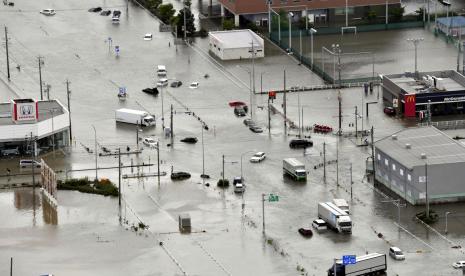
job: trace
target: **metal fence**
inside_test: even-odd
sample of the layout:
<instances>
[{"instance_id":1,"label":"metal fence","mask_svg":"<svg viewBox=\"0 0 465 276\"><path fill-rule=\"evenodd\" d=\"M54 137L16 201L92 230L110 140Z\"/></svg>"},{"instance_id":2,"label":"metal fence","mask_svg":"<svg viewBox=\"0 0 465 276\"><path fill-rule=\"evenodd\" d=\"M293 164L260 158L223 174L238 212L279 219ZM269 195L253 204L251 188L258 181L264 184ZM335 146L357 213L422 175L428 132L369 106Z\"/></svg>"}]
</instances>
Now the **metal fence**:
<instances>
[{"instance_id":1,"label":"metal fence","mask_svg":"<svg viewBox=\"0 0 465 276\"><path fill-rule=\"evenodd\" d=\"M465 120L456 120L452 121L443 121L431 122L431 125L441 130L461 129L465 129ZM428 123L424 122L426 123L419 123L418 126L428 126Z\"/></svg>"}]
</instances>

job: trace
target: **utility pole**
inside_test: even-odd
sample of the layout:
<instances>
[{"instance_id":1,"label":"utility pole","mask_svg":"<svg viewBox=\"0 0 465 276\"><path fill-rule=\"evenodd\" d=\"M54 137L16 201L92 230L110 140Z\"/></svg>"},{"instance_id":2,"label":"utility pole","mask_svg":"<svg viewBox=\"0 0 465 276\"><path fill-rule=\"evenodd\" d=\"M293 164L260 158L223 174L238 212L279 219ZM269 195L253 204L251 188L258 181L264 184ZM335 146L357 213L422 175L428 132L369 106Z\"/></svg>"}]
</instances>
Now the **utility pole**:
<instances>
[{"instance_id":1,"label":"utility pole","mask_svg":"<svg viewBox=\"0 0 465 276\"><path fill-rule=\"evenodd\" d=\"M286 93L286 70L284 70L284 85L283 102L284 120L284 130L285 136L287 133L287 110Z\"/></svg>"},{"instance_id":2,"label":"utility pole","mask_svg":"<svg viewBox=\"0 0 465 276\"><path fill-rule=\"evenodd\" d=\"M118 149L118 199L119 207L121 207L121 151L119 147ZM121 221L121 216L120 219Z\"/></svg>"},{"instance_id":3,"label":"utility pole","mask_svg":"<svg viewBox=\"0 0 465 276\"><path fill-rule=\"evenodd\" d=\"M339 115L339 125L338 136L341 136L342 134L342 99L340 89L338 92L338 99Z\"/></svg>"},{"instance_id":4,"label":"utility pole","mask_svg":"<svg viewBox=\"0 0 465 276\"><path fill-rule=\"evenodd\" d=\"M97 137L96 130L94 125L92 125L93 130L94 128L94 133L95 137L94 135L95 141L94 145L95 155L95 172L96 170L95 177L95 182L98 182L98 162L97 145Z\"/></svg>"},{"instance_id":5,"label":"utility pole","mask_svg":"<svg viewBox=\"0 0 465 276\"><path fill-rule=\"evenodd\" d=\"M372 158L373 175L373 186L375 183L375 179L376 173L375 166L375 162L374 145L374 128L372 125L371 132L371 148L372 154L371 152Z\"/></svg>"},{"instance_id":6,"label":"utility pole","mask_svg":"<svg viewBox=\"0 0 465 276\"><path fill-rule=\"evenodd\" d=\"M157 146L157 178L159 188L160 186L160 173L161 175L160 168L160 159L159 150L160 144L158 141Z\"/></svg>"},{"instance_id":7,"label":"utility pole","mask_svg":"<svg viewBox=\"0 0 465 276\"><path fill-rule=\"evenodd\" d=\"M69 115L69 125L70 123L69 131L70 147L72 143L72 128L71 115L70 98L70 94L71 92L69 88L70 81L67 78L66 82L67 96L67 103Z\"/></svg>"},{"instance_id":8,"label":"utility pole","mask_svg":"<svg viewBox=\"0 0 465 276\"><path fill-rule=\"evenodd\" d=\"M205 158L204 141L204 130L205 126L206 125L202 124L201 131L202 147L202 178L205 177Z\"/></svg>"},{"instance_id":9,"label":"utility pole","mask_svg":"<svg viewBox=\"0 0 465 276\"><path fill-rule=\"evenodd\" d=\"M353 186L352 188L353 184L352 171L352 163L350 163L350 188L351 202L353 199Z\"/></svg>"},{"instance_id":10,"label":"utility pole","mask_svg":"<svg viewBox=\"0 0 465 276\"><path fill-rule=\"evenodd\" d=\"M33 160L32 171L32 181L33 189L35 189L35 155L35 136L33 139L33 135L31 131L30 135L30 139L31 153L31 159Z\"/></svg>"},{"instance_id":11,"label":"utility pole","mask_svg":"<svg viewBox=\"0 0 465 276\"><path fill-rule=\"evenodd\" d=\"M43 63L43 62L42 58L44 57L38 56L39 73L40 90L40 99L43 100L43 95L42 80L41 67Z\"/></svg>"},{"instance_id":12,"label":"utility pole","mask_svg":"<svg viewBox=\"0 0 465 276\"><path fill-rule=\"evenodd\" d=\"M171 146L173 146L174 133L173 128L173 106L171 103L170 119L170 127L171 131L170 135L171 139Z\"/></svg>"},{"instance_id":13,"label":"utility pole","mask_svg":"<svg viewBox=\"0 0 465 276\"><path fill-rule=\"evenodd\" d=\"M336 139L336 182L338 188L339 186L339 137L336 137L337 141Z\"/></svg>"},{"instance_id":14,"label":"utility pole","mask_svg":"<svg viewBox=\"0 0 465 276\"><path fill-rule=\"evenodd\" d=\"M226 156L222 155L222 182L224 186L225 181L224 170L225 161L225 157Z\"/></svg>"},{"instance_id":15,"label":"utility pole","mask_svg":"<svg viewBox=\"0 0 465 276\"><path fill-rule=\"evenodd\" d=\"M253 90L252 92L250 106L251 119L253 120L253 98L255 94L256 90L255 85L255 57L256 55L254 45L253 39L252 41L252 78L253 82L252 89Z\"/></svg>"},{"instance_id":16,"label":"utility pole","mask_svg":"<svg viewBox=\"0 0 465 276\"><path fill-rule=\"evenodd\" d=\"M457 62L457 72L460 72L460 59L461 45L462 41L461 43L461 35L462 29L460 26L459 31L459 38L458 45Z\"/></svg>"},{"instance_id":17,"label":"utility pole","mask_svg":"<svg viewBox=\"0 0 465 276\"><path fill-rule=\"evenodd\" d=\"M9 50L8 45L9 47L8 38L8 33L6 25L5 28L5 35L6 55L7 71L7 76L9 81L10 79L10 75L9 58Z\"/></svg>"},{"instance_id":18,"label":"utility pole","mask_svg":"<svg viewBox=\"0 0 465 276\"><path fill-rule=\"evenodd\" d=\"M184 28L184 33L183 31L184 39L185 43L187 43L187 39L186 32L187 34L186 23L186 5L185 0L183 4L184 6L183 18Z\"/></svg>"},{"instance_id":19,"label":"utility pole","mask_svg":"<svg viewBox=\"0 0 465 276\"><path fill-rule=\"evenodd\" d=\"M430 215L429 205L428 190L428 180L427 167L427 163L425 163L425 188L426 204L426 218L429 219Z\"/></svg>"},{"instance_id":20,"label":"utility pole","mask_svg":"<svg viewBox=\"0 0 465 276\"><path fill-rule=\"evenodd\" d=\"M139 121L137 121L136 130L136 138L137 152L139 149Z\"/></svg>"},{"instance_id":21,"label":"utility pole","mask_svg":"<svg viewBox=\"0 0 465 276\"><path fill-rule=\"evenodd\" d=\"M265 234L265 210L264 206L265 202L265 195L266 194L262 193L262 221L263 225L262 230L263 228L263 234Z\"/></svg>"},{"instance_id":22,"label":"utility pole","mask_svg":"<svg viewBox=\"0 0 465 276\"><path fill-rule=\"evenodd\" d=\"M269 135L271 131L271 125L270 110L270 96L268 96L268 125Z\"/></svg>"},{"instance_id":23,"label":"utility pole","mask_svg":"<svg viewBox=\"0 0 465 276\"><path fill-rule=\"evenodd\" d=\"M428 100L427 110L428 112L428 126L432 125L431 124L431 116L432 118L431 113L431 100Z\"/></svg>"},{"instance_id":24,"label":"utility pole","mask_svg":"<svg viewBox=\"0 0 465 276\"><path fill-rule=\"evenodd\" d=\"M358 138L358 123L357 125L358 117L357 106L355 106L355 137Z\"/></svg>"},{"instance_id":25,"label":"utility pole","mask_svg":"<svg viewBox=\"0 0 465 276\"><path fill-rule=\"evenodd\" d=\"M13 257L11 257L10 260L10 276L13 276Z\"/></svg>"},{"instance_id":26,"label":"utility pole","mask_svg":"<svg viewBox=\"0 0 465 276\"><path fill-rule=\"evenodd\" d=\"M422 38L411 38L406 40L409 41L413 43L415 48L415 72L416 78L420 77L418 76L417 63L417 48L419 43L425 39Z\"/></svg>"},{"instance_id":27,"label":"utility pole","mask_svg":"<svg viewBox=\"0 0 465 276\"><path fill-rule=\"evenodd\" d=\"M323 178L325 184L326 182L326 144L324 141L323 146L323 163L324 171Z\"/></svg>"}]
</instances>

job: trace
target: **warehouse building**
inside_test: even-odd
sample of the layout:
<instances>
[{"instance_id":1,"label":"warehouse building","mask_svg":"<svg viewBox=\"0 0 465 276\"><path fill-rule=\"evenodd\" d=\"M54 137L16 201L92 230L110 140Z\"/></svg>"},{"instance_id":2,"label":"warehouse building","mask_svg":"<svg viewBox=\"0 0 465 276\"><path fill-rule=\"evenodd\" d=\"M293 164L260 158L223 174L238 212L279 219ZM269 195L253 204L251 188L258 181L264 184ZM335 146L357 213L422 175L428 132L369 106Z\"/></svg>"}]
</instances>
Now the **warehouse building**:
<instances>
[{"instance_id":1,"label":"warehouse building","mask_svg":"<svg viewBox=\"0 0 465 276\"><path fill-rule=\"evenodd\" d=\"M242 30L220 31L209 32L209 51L222 60L228 60L247 59L252 58L252 53L255 52L255 57L260 58L264 57L264 40L254 32L248 29Z\"/></svg>"},{"instance_id":2,"label":"warehouse building","mask_svg":"<svg viewBox=\"0 0 465 276\"><path fill-rule=\"evenodd\" d=\"M453 139L434 127L429 126L420 128L409 128L396 133L375 143L375 177L377 185L382 185L413 205L425 204L427 195L430 203L465 201L465 145Z\"/></svg>"},{"instance_id":3,"label":"warehouse building","mask_svg":"<svg viewBox=\"0 0 465 276\"><path fill-rule=\"evenodd\" d=\"M34 148L36 155L48 151L64 147L69 145L69 130L70 126L68 110L57 100L50 100L38 101L31 99L15 99L8 102L0 103L0 156L7 157L22 155L32 155Z\"/></svg>"},{"instance_id":4,"label":"warehouse building","mask_svg":"<svg viewBox=\"0 0 465 276\"><path fill-rule=\"evenodd\" d=\"M386 102L396 108L397 113L406 117L415 117L421 112L426 113L429 105L432 115L464 114L465 90L465 77L456 71L452 70L443 71L410 73L386 75L382 76L382 81L383 97Z\"/></svg>"}]
</instances>

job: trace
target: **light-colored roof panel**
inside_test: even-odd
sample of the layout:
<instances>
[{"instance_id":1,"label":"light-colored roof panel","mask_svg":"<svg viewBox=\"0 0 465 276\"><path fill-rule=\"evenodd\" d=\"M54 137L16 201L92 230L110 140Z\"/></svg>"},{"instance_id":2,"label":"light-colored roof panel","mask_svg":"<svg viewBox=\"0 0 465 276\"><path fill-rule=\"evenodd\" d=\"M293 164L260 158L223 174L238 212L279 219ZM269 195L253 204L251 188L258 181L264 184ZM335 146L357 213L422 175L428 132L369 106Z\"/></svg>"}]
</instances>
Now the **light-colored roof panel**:
<instances>
[{"instance_id":1,"label":"light-colored roof panel","mask_svg":"<svg viewBox=\"0 0 465 276\"><path fill-rule=\"evenodd\" d=\"M209 36L213 37L213 38L222 43L222 48L251 48L253 41L254 47L263 48L264 44L263 39L252 31L248 29L244 30L219 31L209 32Z\"/></svg>"},{"instance_id":2,"label":"light-colored roof panel","mask_svg":"<svg viewBox=\"0 0 465 276\"><path fill-rule=\"evenodd\" d=\"M439 130L434 127L422 127L420 128L409 128L394 134L396 139L391 135L375 143L375 147L406 167L411 169L416 166L422 165L426 163L431 164L441 164L465 162L465 145L454 140ZM422 154L426 154L426 159L422 159ZM406 144L410 144L411 148L407 148Z\"/></svg>"}]
</instances>

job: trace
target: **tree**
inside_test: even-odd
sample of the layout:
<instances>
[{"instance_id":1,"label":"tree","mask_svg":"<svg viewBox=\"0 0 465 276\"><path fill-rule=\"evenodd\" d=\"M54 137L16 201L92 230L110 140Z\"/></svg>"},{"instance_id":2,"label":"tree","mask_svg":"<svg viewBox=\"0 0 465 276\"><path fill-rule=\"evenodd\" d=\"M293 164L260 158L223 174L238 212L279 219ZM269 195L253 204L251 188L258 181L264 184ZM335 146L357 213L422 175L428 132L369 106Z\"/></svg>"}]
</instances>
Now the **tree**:
<instances>
[{"instance_id":1,"label":"tree","mask_svg":"<svg viewBox=\"0 0 465 276\"><path fill-rule=\"evenodd\" d=\"M371 10L367 13L367 17L368 21L372 22L377 18L377 14L376 11L372 10Z\"/></svg>"},{"instance_id":2,"label":"tree","mask_svg":"<svg viewBox=\"0 0 465 276\"><path fill-rule=\"evenodd\" d=\"M152 12L156 11L159 5L162 4L162 0L147 0L146 3L147 8Z\"/></svg>"},{"instance_id":3,"label":"tree","mask_svg":"<svg viewBox=\"0 0 465 276\"><path fill-rule=\"evenodd\" d=\"M223 30L231 30L235 27L234 22L232 19L225 19L222 24Z\"/></svg>"},{"instance_id":4,"label":"tree","mask_svg":"<svg viewBox=\"0 0 465 276\"><path fill-rule=\"evenodd\" d=\"M157 8L159 18L165 23L169 23L176 12L171 3L167 3L169 4L162 4L158 6L158 10Z\"/></svg>"},{"instance_id":5,"label":"tree","mask_svg":"<svg viewBox=\"0 0 465 276\"><path fill-rule=\"evenodd\" d=\"M393 21L401 21L402 18L404 14L405 10L405 8L403 7L394 7L389 9L389 16L392 17Z\"/></svg>"},{"instance_id":6,"label":"tree","mask_svg":"<svg viewBox=\"0 0 465 276\"><path fill-rule=\"evenodd\" d=\"M195 32L196 31L194 23L194 17L190 9L186 2L189 2L190 5L190 1L185 1L186 5L186 8L180 10L174 22L176 23L178 34L179 35L183 36L184 34L183 30L184 26L184 11L186 15L186 30L187 28L186 36L192 36Z\"/></svg>"}]
</instances>

